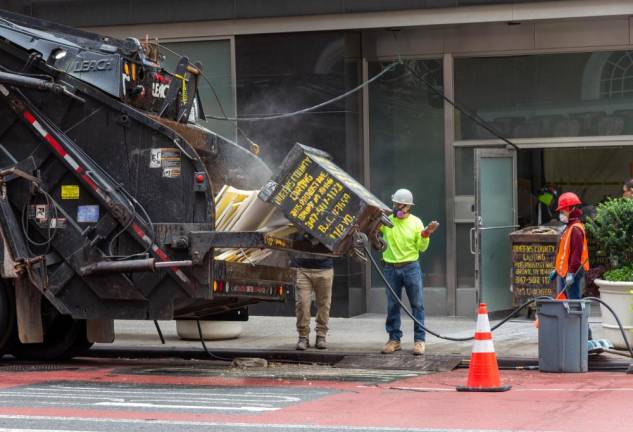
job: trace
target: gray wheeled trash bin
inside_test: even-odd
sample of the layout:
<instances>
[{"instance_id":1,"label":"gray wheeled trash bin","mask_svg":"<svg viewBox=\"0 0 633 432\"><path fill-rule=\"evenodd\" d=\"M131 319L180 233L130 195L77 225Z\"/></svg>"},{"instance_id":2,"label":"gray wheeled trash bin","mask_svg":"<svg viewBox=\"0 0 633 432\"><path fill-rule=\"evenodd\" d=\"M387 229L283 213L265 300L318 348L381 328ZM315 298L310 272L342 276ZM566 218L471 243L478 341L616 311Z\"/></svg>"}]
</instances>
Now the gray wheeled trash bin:
<instances>
[{"instance_id":1,"label":"gray wheeled trash bin","mask_svg":"<svg viewBox=\"0 0 633 432\"><path fill-rule=\"evenodd\" d=\"M590 311L590 302L583 300L554 300L545 299L537 301L537 312L539 320L539 370L543 372L588 372L588 353L587 349L588 333L588 318Z\"/></svg>"}]
</instances>

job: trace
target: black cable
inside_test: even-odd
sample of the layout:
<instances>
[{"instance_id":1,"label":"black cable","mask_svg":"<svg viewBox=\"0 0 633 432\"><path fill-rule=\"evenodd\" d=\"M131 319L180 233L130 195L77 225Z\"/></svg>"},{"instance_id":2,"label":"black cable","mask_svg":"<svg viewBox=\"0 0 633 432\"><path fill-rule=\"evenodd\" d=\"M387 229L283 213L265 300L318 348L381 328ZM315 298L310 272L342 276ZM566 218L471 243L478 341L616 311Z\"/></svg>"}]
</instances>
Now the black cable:
<instances>
[{"instance_id":1,"label":"black cable","mask_svg":"<svg viewBox=\"0 0 633 432\"><path fill-rule=\"evenodd\" d=\"M206 115L205 117L217 120L232 121L232 122L243 121L258 121L279 119L291 117L313 111L323 106L325 106L347 97L372 83L397 65L401 63L399 60L392 63L386 67L380 72L371 78L348 91L333 98L313 106L296 111L287 113L246 117L227 117L224 112L224 117ZM175 55L182 57L180 54L163 45L158 45ZM208 79L202 70L199 74L209 83Z\"/></svg>"},{"instance_id":2,"label":"black cable","mask_svg":"<svg viewBox=\"0 0 633 432\"><path fill-rule=\"evenodd\" d=\"M499 133L486 121L476 114L472 113L446 96L443 91L437 89L413 68L406 63L404 63L406 69L410 71L415 78L419 79L424 84L433 92L443 98L447 102L474 122L485 129L493 135L518 151L521 149L518 146Z\"/></svg>"},{"instance_id":3,"label":"black cable","mask_svg":"<svg viewBox=\"0 0 633 432\"><path fill-rule=\"evenodd\" d=\"M47 233L46 240L42 242L36 241L31 238L28 233L28 209L31 203L32 194L29 198L22 209L21 224L22 231L27 241L27 248L32 257L33 256L37 255L30 249L29 244L36 246L45 246L45 251L42 255L47 255L50 250L50 246L57 232L57 229L53 230L51 223L52 219L58 220L57 208L51 196L45 191L37 187L37 192L45 196L46 202L46 208L47 216L46 214L47 228L46 226Z\"/></svg>"},{"instance_id":4,"label":"black cable","mask_svg":"<svg viewBox=\"0 0 633 432\"><path fill-rule=\"evenodd\" d=\"M153 320L155 326L162 344L164 345L165 344L165 340L162 332L158 322L157 320Z\"/></svg>"},{"instance_id":5,"label":"black cable","mask_svg":"<svg viewBox=\"0 0 633 432\"><path fill-rule=\"evenodd\" d=\"M204 350L207 354L210 357L217 360L230 362L233 360L231 359L219 356L209 351L204 340L201 327L200 322L199 320L196 320L196 322L198 330L199 338Z\"/></svg>"},{"instance_id":6,"label":"black cable","mask_svg":"<svg viewBox=\"0 0 633 432\"><path fill-rule=\"evenodd\" d=\"M363 245L366 253L369 257L375 269L377 270L383 281L396 299L401 307L412 320L423 328L428 333L438 338L452 341L461 342L473 340L475 336L458 338L457 337L443 336L427 328L418 320L415 317L398 296L392 286L390 285L372 254L367 243L365 241ZM491 331L495 330L519 313L522 309L535 302L537 298L533 298L523 303L523 304L516 308L501 321L493 327L492 326Z\"/></svg>"},{"instance_id":7,"label":"black cable","mask_svg":"<svg viewBox=\"0 0 633 432\"><path fill-rule=\"evenodd\" d=\"M633 350L627 339L625 331L621 322L619 318L615 312L607 303L600 299L596 297L586 297L583 299L599 303L605 306L609 310L616 320L628 350L633 359Z\"/></svg>"},{"instance_id":8,"label":"black cable","mask_svg":"<svg viewBox=\"0 0 633 432\"><path fill-rule=\"evenodd\" d=\"M474 337L457 338L455 337L443 336L427 328L418 320L415 317L396 294L394 289L387 280L372 254L366 241L363 243L366 254L368 255L374 267L378 272L384 282L402 308L412 320L423 328L427 332L432 335L445 340L461 342L473 340ZM555 300L551 297L545 296L540 296L528 300L513 310L501 321L491 328L491 332L500 327L516 315L523 309L538 300ZM594 297L587 297L583 299L603 304L609 310L616 320L626 344L628 351L633 359L633 350L626 337L625 331L618 316L612 308L601 299ZM566 285L563 292L569 287Z\"/></svg>"}]
</instances>

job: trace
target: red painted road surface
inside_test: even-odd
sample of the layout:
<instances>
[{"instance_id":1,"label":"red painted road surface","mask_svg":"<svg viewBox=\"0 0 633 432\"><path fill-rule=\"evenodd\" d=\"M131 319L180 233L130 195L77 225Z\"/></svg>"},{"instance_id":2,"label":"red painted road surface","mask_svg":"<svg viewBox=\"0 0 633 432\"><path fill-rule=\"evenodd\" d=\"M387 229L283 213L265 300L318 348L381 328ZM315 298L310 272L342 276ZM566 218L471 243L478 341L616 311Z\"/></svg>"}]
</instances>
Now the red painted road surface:
<instances>
[{"instance_id":1,"label":"red painted road surface","mask_svg":"<svg viewBox=\"0 0 633 432\"><path fill-rule=\"evenodd\" d=\"M354 382L289 380L206 376L121 374L121 369L96 365L74 371L31 372L0 372L0 391L31 385L52 382L70 385L74 382L137 385L146 389L152 385L193 386L199 391L221 388L273 388L298 389L303 388L331 390L325 396L288 405L276 411L257 413L187 413L163 408L155 411L127 409L64 408L40 406L0 406L0 426L6 416L142 419L157 419L220 423L266 424L441 429L595 432L599 431L616 432L633 432L633 375L617 372L602 372L579 374L546 374L533 371L502 372L502 384L512 384L512 390L504 393L456 393L454 387L465 383L467 370L428 375L376 385Z\"/></svg>"}]
</instances>

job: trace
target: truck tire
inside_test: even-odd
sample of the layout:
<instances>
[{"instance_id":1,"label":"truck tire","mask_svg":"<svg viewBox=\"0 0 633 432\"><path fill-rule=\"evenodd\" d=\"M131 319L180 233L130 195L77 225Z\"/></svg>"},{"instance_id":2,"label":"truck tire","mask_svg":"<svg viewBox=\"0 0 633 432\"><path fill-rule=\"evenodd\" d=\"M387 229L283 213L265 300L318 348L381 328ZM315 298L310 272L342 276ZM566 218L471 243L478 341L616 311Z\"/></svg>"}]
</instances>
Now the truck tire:
<instances>
[{"instance_id":1,"label":"truck tire","mask_svg":"<svg viewBox=\"0 0 633 432\"><path fill-rule=\"evenodd\" d=\"M1 280L0 281L0 359L6 353L10 352L16 337L15 330L15 307L10 285Z\"/></svg>"},{"instance_id":2,"label":"truck tire","mask_svg":"<svg viewBox=\"0 0 633 432\"><path fill-rule=\"evenodd\" d=\"M86 320L75 320L80 323L82 328L79 333L75 341L71 346L67 352L61 357L65 359L70 359L74 357L78 357L83 355L87 353L94 344L93 342L88 341L87 337L86 328Z\"/></svg>"},{"instance_id":3,"label":"truck tire","mask_svg":"<svg viewBox=\"0 0 633 432\"><path fill-rule=\"evenodd\" d=\"M18 343L13 348L11 353L18 359L23 360L31 360L48 361L68 359L75 355L73 347L81 348L84 339L87 343L85 321L81 320L75 320L69 316L60 314L44 297L42 300L42 318L44 330L44 341L40 343L28 344Z\"/></svg>"}]
</instances>

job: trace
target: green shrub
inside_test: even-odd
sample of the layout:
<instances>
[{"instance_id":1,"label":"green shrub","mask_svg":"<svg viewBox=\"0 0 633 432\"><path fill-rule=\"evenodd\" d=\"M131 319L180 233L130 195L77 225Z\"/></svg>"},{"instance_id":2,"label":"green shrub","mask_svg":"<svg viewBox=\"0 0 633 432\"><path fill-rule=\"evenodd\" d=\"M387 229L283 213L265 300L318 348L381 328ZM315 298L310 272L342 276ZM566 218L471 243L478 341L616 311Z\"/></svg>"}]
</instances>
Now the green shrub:
<instances>
[{"instance_id":1,"label":"green shrub","mask_svg":"<svg viewBox=\"0 0 633 432\"><path fill-rule=\"evenodd\" d=\"M631 265L633 261L633 199L619 198L612 198L597 206L595 217L589 219L585 225L593 243L599 248L598 252L606 255L612 270L604 274L607 280L620 281L633 281L633 269Z\"/></svg>"},{"instance_id":2,"label":"green shrub","mask_svg":"<svg viewBox=\"0 0 633 432\"><path fill-rule=\"evenodd\" d=\"M633 263L628 265L611 270L604 273L605 280L616 282L629 282L633 281Z\"/></svg>"}]
</instances>

